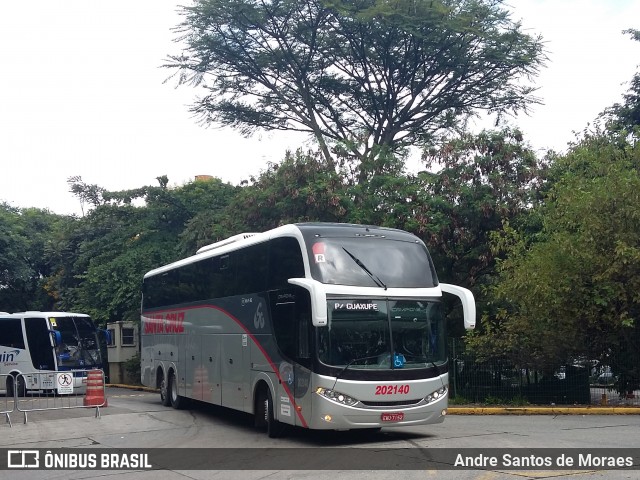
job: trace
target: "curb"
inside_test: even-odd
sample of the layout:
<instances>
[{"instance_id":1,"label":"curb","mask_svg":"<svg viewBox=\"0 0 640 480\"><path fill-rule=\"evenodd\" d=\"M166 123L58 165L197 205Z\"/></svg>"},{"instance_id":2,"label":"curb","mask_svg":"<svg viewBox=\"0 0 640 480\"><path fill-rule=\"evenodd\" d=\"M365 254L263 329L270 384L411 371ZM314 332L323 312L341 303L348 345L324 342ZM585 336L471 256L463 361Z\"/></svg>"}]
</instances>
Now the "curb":
<instances>
[{"instance_id":1,"label":"curb","mask_svg":"<svg viewBox=\"0 0 640 480\"><path fill-rule=\"evenodd\" d=\"M636 415L640 414L640 407L448 407L448 415Z\"/></svg>"},{"instance_id":2,"label":"curb","mask_svg":"<svg viewBox=\"0 0 640 480\"><path fill-rule=\"evenodd\" d=\"M640 407L628 407L623 406L619 407L450 407L447 409L448 415L557 415L640 415ZM105 384L105 387L110 387L149 392L154 393L159 393L158 389L135 385L117 384Z\"/></svg>"},{"instance_id":3,"label":"curb","mask_svg":"<svg viewBox=\"0 0 640 480\"><path fill-rule=\"evenodd\" d=\"M115 384L112 384L108 383L104 385L107 387L120 388L132 390L149 392L154 393L158 393L160 389L156 389L143 386L139 385Z\"/></svg>"}]
</instances>

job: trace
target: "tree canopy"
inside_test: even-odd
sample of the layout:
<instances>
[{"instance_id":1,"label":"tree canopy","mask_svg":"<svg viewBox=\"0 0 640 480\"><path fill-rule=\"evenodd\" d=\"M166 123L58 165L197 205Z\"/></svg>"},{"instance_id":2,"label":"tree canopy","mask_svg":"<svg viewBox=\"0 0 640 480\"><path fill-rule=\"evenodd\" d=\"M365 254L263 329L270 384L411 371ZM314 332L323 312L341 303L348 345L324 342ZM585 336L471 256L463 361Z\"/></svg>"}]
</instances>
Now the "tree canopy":
<instances>
[{"instance_id":1,"label":"tree canopy","mask_svg":"<svg viewBox=\"0 0 640 480\"><path fill-rule=\"evenodd\" d=\"M640 237L640 143L629 143L617 133L599 132L587 136L565 156L556 158L552 168L554 181L542 205L533 213L541 219L541 230L534 235L507 227L495 243L508 253L499 266L499 275L490 295L497 308L497 315L484 317L484 335L474 336L473 343L477 350L487 356L504 355L521 362L567 362L580 357L598 360L618 371L621 383L633 381L636 389L640 381L640 356ZM635 371L620 372L621 367L635 365ZM621 385L621 391L626 391L630 384Z\"/></svg>"},{"instance_id":2,"label":"tree canopy","mask_svg":"<svg viewBox=\"0 0 640 480\"><path fill-rule=\"evenodd\" d=\"M459 125L469 115L480 110L492 112L516 112L537 101L528 82L535 76L545 60L541 38L525 33L519 23L513 21L500 0L303 0L195 0L194 5L183 9L184 19L179 28L185 48L182 54L171 56L168 66L177 69L179 84L191 83L202 87L209 93L197 101L193 109L205 122L234 126L247 135L256 129L301 131L313 135L330 166L336 161L330 147L338 145L359 163L366 163L385 151L397 153L405 147L423 144L433 133ZM359 181L370 180L364 174Z\"/></svg>"},{"instance_id":3,"label":"tree canopy","mask_svg":"<svg viewBox=\"0 0 640 480\"><path fill-rule=\"evenodd\" d=\"M606 113L612 118L611 128L618 130L623 129L632 132L640 127L640 72L636 72L629 84L629 88L623 98L623 102L614 104ZM640 30L630 29L623 32L628 34L636 41L640 41Z\"/></svg>"}]
</instances>

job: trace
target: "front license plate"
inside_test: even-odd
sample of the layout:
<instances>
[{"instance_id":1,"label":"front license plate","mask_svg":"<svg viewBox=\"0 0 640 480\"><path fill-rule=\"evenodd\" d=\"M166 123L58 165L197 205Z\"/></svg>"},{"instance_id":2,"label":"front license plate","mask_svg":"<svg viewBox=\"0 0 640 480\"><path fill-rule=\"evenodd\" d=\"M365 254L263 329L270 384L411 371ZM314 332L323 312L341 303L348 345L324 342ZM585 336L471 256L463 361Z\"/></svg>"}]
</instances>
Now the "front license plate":
<instances>
[{"instance_id":1,"label":"front license plate","mask_svg":"<svg viewBox=\"0 0 640 480\"><path fill-rule=\"evenodd\" d=\"M399 412L396 412L392 413L382 413L381 416L381 421L386 422L398 422L403 420L404 418L404 413Z\"/></svg>"}]
</instances>

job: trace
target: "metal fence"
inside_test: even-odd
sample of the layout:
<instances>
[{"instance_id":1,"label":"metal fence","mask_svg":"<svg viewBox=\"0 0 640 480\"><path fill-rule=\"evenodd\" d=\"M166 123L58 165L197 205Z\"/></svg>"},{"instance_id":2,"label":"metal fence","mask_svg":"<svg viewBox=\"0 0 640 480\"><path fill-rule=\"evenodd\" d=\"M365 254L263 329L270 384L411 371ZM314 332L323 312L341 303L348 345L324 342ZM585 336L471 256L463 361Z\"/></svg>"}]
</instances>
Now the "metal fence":
<instances>
[{"instance_id":1,"label":"metal fence","mask_svg":"<svg viewBox=\"0 0 640 480\"><path fill-rule=\"evenodd\" d=\"M584 359L574 360L565 365L547 364L517 365L507 360L495 359L488 361L478 361L473 354L467 353L461 339L450 339L449 352L451 361L449 373L450 401L452 405L472 404L517 406L532 405L596 405L619 406L640 406L640 390L637 386L640 382L637 377L640 366L627 366L630 368L620 368L620 362L613 356L615 368L597 361ZM626 371L625 381L621 382L619 371Z\"/></svg>"},{"instance_id":2,"label":"metal fence","mask_svg":"<svg viewBox=\"0 0 640 480\"><path fill-rule=\"evenodd\" d=\"M95 418L100 418L100 407L107 406L107 400L105 394L105 378L103 370L75 370L63 372L41 372L0 375L0 388L5 390L4 402L0 404L0 413L4 414L7 422L11 426L11 413L21 412L23 416L23 423L27 425L29 412L41 412L55 410L65 410L81 408L95 408Z\"/></svg>"},{"instance_id":3,"label":"metal fence","mask_svg":"<svg viewBox=\"0 0 640 480\"><path fill-rule=\"evenodd\" d=\"M12 412L15 410L15 399L13 395L10 395L6 388L8 377L11 375L7 374L0 374L0 388L5 387L5 394L4 398L0 399L0 412L5 418L5 423L8 423L10 427L12 426L10 414Z\"/></svg>"},{"instance_id":4,"label":"metal fence","mask_svg":"<svg viewBox=\"0 0 640 480\"><path fill-rule=\"evenodd\" d=\"M620 406L640 406L640 394L638 374L640 366L631 367L625 377L621 379L615 368L600 361L584 359L576 359L564 364L527 364L517 365L511 361L503 359L496 359L480 361L473 355L467 352L461 339L449 339L449 355L451 362L449 371L450 401L452 405L472 404L521 406L526 405L597 405ZM614 355L610 364L619 365Z\"/></svg>"}]
</instances>

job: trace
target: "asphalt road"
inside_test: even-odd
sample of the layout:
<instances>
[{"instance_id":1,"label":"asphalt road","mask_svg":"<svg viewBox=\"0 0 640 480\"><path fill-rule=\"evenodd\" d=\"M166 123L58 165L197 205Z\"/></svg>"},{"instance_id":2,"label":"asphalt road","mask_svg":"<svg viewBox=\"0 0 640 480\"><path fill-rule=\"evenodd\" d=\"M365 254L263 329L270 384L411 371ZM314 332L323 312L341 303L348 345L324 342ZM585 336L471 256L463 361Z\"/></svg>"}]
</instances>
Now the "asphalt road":
<instances>
[{"instance_id":1,"label":"asphalt road","mask_svg":"<svg viewBox=\"0 0 640 480\"><path fill-rule=\"evenodd\" d=\"M344 448L357 457L361 452L360 448L372 449L382 455L392 449L406 449L410 452L423 452L427 449L524 449L517 452L528 452L532 449L553 448L554 455L575 449L615 448L620 449L640 446L640 415L490 415L450 415L443 424L408 428L385 428L378 432L316 432L292 428L284 438L273 439L254 429L252 416L198 403L186 411L161 406L158 394L117 388L107 388L108 407L100 408L100 418L96 418L94 409L74 408L52 411L34 411L29 413L25 425L23 413L17 412L10 413L12 424L0 424L0 449L34 449L57 448L88 449L127 449L164 448L169 453L178 448L187 455L195 448L212 449L227 448L257 456L287 447L293 454L309 455L309 465L313 464L313 452L317 452L316 461L325 462L324 453ZM350 480L399 478L403 480L428 478L493 480L533 478L608 479L635 479L640 477L640 465L631 470L605 470L584 468L572 470L537 470L533 467L510 470L489 466L459 470L442 470L430 464L425 468L405 470L400 462L388 470L365 468L361 470L335 469L325 463L316 469L300 470L251 470L257 459L248 458L246 470L180 470L170 468L150 471L60 470L0 470L0 479L60 479L113 478L117 480L141 479L146 480L227 478L250 479L285 479L346 478Z\"/></svg>"}]
</instances>

